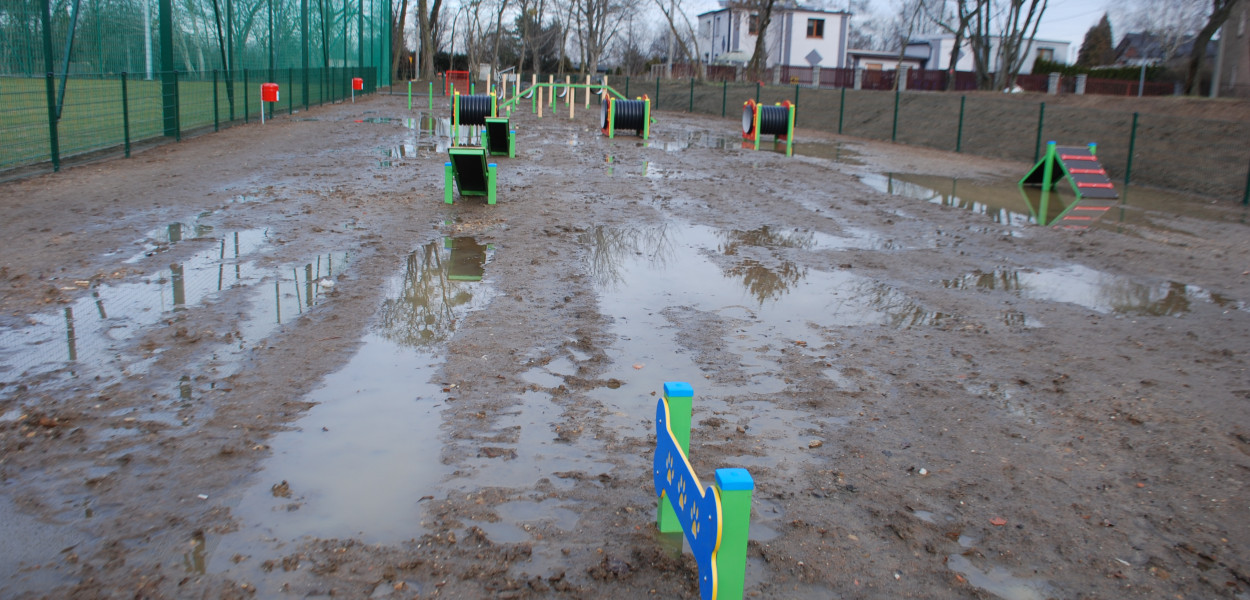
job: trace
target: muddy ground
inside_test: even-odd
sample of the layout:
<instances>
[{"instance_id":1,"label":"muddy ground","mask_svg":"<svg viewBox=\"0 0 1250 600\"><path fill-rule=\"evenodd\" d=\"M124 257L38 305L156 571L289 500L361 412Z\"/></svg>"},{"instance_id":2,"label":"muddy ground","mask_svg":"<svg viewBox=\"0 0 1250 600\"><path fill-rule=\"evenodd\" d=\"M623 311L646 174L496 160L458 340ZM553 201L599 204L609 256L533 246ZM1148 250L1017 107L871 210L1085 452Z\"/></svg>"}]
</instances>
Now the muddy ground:
<instances>
[{"instance_id":1,"label":"muddy ground","mask_svg":"<svg viewBox=\"0 0 1250 600\"><path fill-rule=\"evenodd\" d=\"M0 277L0 596L8 598L384 598L697 598L695 561L655 529L651 465L656 395L665 381L690 381L696 390L691 458L705 482L717 467L746 466L755 480L746 595L764 598L1250 598L1250 374L1250 242L1242 206L1193 201L1076 231L1053 230L881 191L862 183L887 172L957 177L968 185L1017 178L1028 165L802 132L799 139L837 149L834 159L741 150L734 139L737 120L659 113L650 145L633 136L602 137L589 111L570 119L518 115L518 157L500 157L498 204L473 197L442 203L443 156L399 97L376 96L221 132L0 186L5 246Z\"/></svg>"}]
</instances>

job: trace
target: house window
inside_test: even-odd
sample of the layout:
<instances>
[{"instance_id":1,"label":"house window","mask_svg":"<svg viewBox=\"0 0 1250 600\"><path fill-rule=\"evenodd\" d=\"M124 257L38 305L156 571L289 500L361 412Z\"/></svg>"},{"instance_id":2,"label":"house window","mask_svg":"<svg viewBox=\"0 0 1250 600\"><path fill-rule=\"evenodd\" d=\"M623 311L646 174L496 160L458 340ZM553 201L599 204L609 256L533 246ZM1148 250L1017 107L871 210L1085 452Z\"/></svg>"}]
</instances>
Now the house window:
<instances>
[{"instance_id":1,"label":"house window","mask_svg":"<svg viewBox=\"0 0 1250 600\"><path fill-rule=\"evenodd\" d=\"M807 21L807 38L823 38L825 19L809 19Z\"/></svg>"},{"instance_id":2,"label":"house window","mask_svg":"<svg viewBox=\"0 0 1250 600\"><path fill-rule=\"evenodd\" d=\"M1054 62L1054 48L1038 48L1036 52L1036 59Z\"/></svg>"},{"instance_id":3,"label":"house window","mask_svg":"<svg viewBox=\"0 0 1250 600\"><path fill-rule=\"evenodd\" d=\"M865 63L865 69L871 71L879 71L883 70L883 63L870 63Z\"/></svg>"},{"instance_id":4,"label":"house window","mask_svg":"<svg viewBox=\"0 0 1250 600\"><path fill-rule=\"evenodd\" d=\"M748 35L758 35L758 15L753 14L748 16Z\"/></svg>"}]
</instances>

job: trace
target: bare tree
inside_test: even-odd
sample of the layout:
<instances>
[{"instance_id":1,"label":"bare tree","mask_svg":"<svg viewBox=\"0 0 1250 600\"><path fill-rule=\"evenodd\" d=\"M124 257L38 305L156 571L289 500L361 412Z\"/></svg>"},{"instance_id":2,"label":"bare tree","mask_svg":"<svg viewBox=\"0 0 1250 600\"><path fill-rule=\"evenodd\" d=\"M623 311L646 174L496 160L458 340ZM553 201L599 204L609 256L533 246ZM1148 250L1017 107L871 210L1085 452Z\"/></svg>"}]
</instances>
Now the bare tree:
<instances>
[{"instance_id":1,"label":"bare tree","mask_svg":"<svg viewBox=\"0 0 1250 600\"><path fill-rule=\"evenodd\" d=\"M1211 11L1204 25L1197 35L1191 48L1185 84L1186 94L1193 95L1198 93L1199 74L1202 62L1211 39L1228 18L1234 5L1239 1L1237 0L1211 0Z\"/></svg>"},{"instance_id":2,"label":"bare tree","mask_svg":"<svg viewBox=\"0 0 1250 600\"><path fill-rule=\"evenodd\" d=\"M698 43L698 36L688 16L688 12L680 0L669 0L667 7L664 0L652 0L660 9L668 25L670 38L674 43L670 44L667 60L669 65L668 76L671 77L672 49L675 44L680 51L687 64L695 65L697 77L702 80L704 73L702 55ZM679 31L678 18L682 19L683 30ZM693 44L693 52L690 48Z\"/></svg>"},{"instance_id":3,"label":"bare tree","mask_svg":"<svg viewBox=\"0 0 1250 600\"><path fill-rule=\"evenodd\" d=\"M578 24L577 33L582 59L582 72L595 72L598 68L599 60L619 30L621 22L620 16L638 7L632 0L572 0L574 18Z\"/></svg>"},{"instance_id":4,"label":"bare tree","mask_svg":"<svg viewBox=\"0 0 1250 600\"><path fill-rule=\"evenodd\" d=\"M438 28L442 0L417 0L417 11L420 45L421 66L420 70L421 76L433 78L434 73L434 56L438 47L436 32Z\"/></svg>"},{"instance_id":5,"label":"bare tree","mask_svg":"<svg viewBox=\"0 0 1250 600\"><path fill-rule=\"evenodd\" d=\"M1026 57L1025 52L1035 37L1038 26L1049 0L986 0L986 5L972 16L969 40L973 50L978 84L981 89L1004 89L1013 85Z\"/></svg>"},{"instance_id":6,"label":"bare tree","mask_svg":"<svg viewBox=\"0 0 1250 600\"><path fill-rule=\"evenodd\" d=\"M988 10L989 0L939 0L942 8L935 14L931 9L928 14L929 18L941 29L954 36L953 43L948 63L946 89L953 90L956 83L956 76L957 64L963 49L964 42L969 33L970 25L974 16L984 10Z\"/></svg>"},{"instance_id":7,"label":"bare tree","mask_svg":"<svg viewBox=\"0 0 1250 600\"><path fill-rule=\"evenodd\" d=\"M1210 0L1121 0L1113 7L1113 15L1121 31L1148 34L1158 43L1163 55L1161 59L1166 63L1177 56L1182 45L1193 38L1202 28L1210 11Z\"/></svg>"}]
</instances>

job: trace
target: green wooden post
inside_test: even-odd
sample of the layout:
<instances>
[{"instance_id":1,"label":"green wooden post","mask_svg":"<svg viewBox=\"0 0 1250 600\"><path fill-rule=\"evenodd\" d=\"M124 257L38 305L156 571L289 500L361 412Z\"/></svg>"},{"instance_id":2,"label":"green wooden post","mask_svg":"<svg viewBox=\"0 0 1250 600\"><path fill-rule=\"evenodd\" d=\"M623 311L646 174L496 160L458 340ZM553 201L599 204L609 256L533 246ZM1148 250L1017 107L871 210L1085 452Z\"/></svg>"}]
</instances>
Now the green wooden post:
<instances>
[{"instance_id":1,"label":"green wooden post","mask_svg":"<svg viewBox=\"0 0 1250 600\"><path fill-rule=\"evenodd\" d=\"M727 80L723 80L722 101L722 118L726 116L727 89Z\"/></svg>"},{"instance_id":2,"label":"green wooden post","mask_svg":"<svg viewBox=\"0 0 1250 600\"><path fill-rule=\"evenodd\" d=\"M453 170L452 163L450 161L445 162L444 171L444 202L447 204L453 204Z\"/></svg>"},{"instance_id":3,"label":"green wooden post","mask_svg":"<svg viewBox=\"0 0 1250 600\"><path fill-rule=\"evenodd\" d=\"M846 88L845 86L841 88L841 95L839 112L838 125L838 133L840 136L843 132L843 121L845 104L846 96Z\"/></svg>"},{"instance_id":4,"label":"green wooden post","mask_svg":"<svg viewBox=\"0 0 1250 600\"><path fill-rule=\"evenodd\" d=\"M1043 175L1042 190L1038 218L1039 224L1044 226L1047 225L1049 195L1054 186L1053 176L1054 174L1054 166L1056 159L1056 142L1052 141L1047 143L1047 148L1043 170Z\"/></svg>"},{"instance_id":5,"label":"green wooden post","mask_svg":"<svg viewBox=\"0 0 1250 600\"><path fill-rule=\"evenodd\" d=\"M1034 162L1036 163L1039 158L1042 138L1044 119L1045 102L1041 102L1039 108L1039 116L1036 136Z\"/></svg>"},{"instance_id":6,"label":"green wooden post","mask_svg":"<svg viewBox=\"0 0 1250 600\"><path fill-rule=\"evenodd\" d=\"M797 103L789 108L788 113L788 125L786 139L786 156L789 157L793 155L793 141L797 109Z\"/></svg>"},{"instance_id":7,"label":"green wooden post","mask_svg":"<svg viewBox=\"0 0 1250 600\"><path fill-rule=\"evenodd\" d=\"M1131 174L1137 131L1139 113L1134 112L1131 127L1130 140L1127 157L1124 184L1126 188L1130 184Z\"/></svg>"},{"instance_id":8,"label":"green wooden post","mask_svg":"<svg viewBox=\"0 0 1250 600\"><path fill-rule=\"evenodd\" d=\"M717 469L715 474L716 486L720 490L721 508L721 536L716 558L717 578L717 598L734 600L743 598L744 592L750 513L754 484L752 477L745 468Z\"/></svg>"},{"instance_id":9,"label":"green wooden post","mask_svg":"<svg viewBox=\"0 0 1250 600\"><path fill-rule=\"evenodd\" d=\"M433 96L433 83L432 80L429 84L428 99L428 107L431 111L433 108L432 98Z\"/></svg>"},{"instance_id":10,"label":"green wooden post","mask_svg":"<svg viewBox=\"0 0 1250 600\"><path fill-rule=\"evenodd\" d=\"M496 204L497 176L497 163L488 163L487 180L487 201L488 205L492 205Z\"/></svg>"},{"instance_id":11,"label":"green wooden post","mask_svg":"<svg viewBox=\"0 0 1250 600\"><path fill-rule=\"evenodd\" d=\"M895 100L894 98L893 120L891 141L896 143L897 136L898 116L900 99L901 95L901 90L896 89Z\"/></svg>"},{"instance_id":12,"label":"green wooden post","mask_svg":"<svg viewBox=\"0 0 1250 600\"><path fill-rule=\"evenodd\" d=\"M688 383L680 382L665 382L663 393L669 408L669 426L682 450L688 458L693 402L693 388ZM683 530L671 503L665 498L660 498L657 518L657 527L661 533L679 533Z\"/></svg>"},{"instance_id":13,"label":"green wooden post","mask_svg":"<svg viewBox=\"0 0 1250 600\"><path fill-rule=\"evenodd\" d=\"M412 83L413 82L409 81L407 86L408 90L407 92L408 96L408 110L411 111L412 109Z\"/></svg>"},{"instance_id":14,"label":"green wooden post","mask_svg":"<svg viewBox=\"0 0 1250 600\"><path fill-rule=\"evenodd\" d=\"M959 116L957 131L956 150L957 154L961 152L962 142L962 126L963 128L965 110L966 96L961 96Z\"/></svg>"},{"instance_id":15,"label":"green wooden post","mask_svg":"<svg viewBox=\"0 0 1250 600\"><path fill-rule=\"evenodd\" d=\"M644 101L644 118L643 139L646 140L649 138L651 115L652 102L649 98Z\"/></svg>"},{"instance_id":16,"label":"green wooden post","mask_svg":"<svg viewBox=\"0 0 1250 600\"><path fill-rule=\"evenodd\" d=\"M124 154L126 158L131 158L131 147L130 126L128 106L127 73L123 71L121 75L122 109L124 136Z\"/></svg>"}]
</instances>

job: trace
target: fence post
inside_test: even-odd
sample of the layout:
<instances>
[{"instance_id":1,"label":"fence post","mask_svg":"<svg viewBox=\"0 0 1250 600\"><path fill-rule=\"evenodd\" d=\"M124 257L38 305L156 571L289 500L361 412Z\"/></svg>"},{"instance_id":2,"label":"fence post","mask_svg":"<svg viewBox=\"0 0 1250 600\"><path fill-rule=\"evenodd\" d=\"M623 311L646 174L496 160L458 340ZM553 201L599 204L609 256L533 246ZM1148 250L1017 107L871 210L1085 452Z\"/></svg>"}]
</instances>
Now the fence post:
<instances>
[{"instance_id":1,"label":"fence post","mask_svg":"<svg viewBox=\"0 0 1250 600\"><path fill-rule=\"evenodd\" d=\"M799 99L800 85L796 83L795 87L794 102L795 107L797 108L799 103Z\"/></svg>"},{"instance_id":2,"label":"fence post","mask_svg":"<svg viewBox=\"0 0 1250 600\"><path fill-rule=\"evenodd\" d=\"M957 128L956 153L961 153L962 137L962 128L964 120L966 95L961 97L958 125Z\"/></svg>"},{"instance_id":3,"label":"fence post","mask_svg":"<svg viewBox=\"0 0 1250 600\"><path fill-rule=\"evenodd\" d=\"M1038 122L1035 145L1035 154L1033 160L1035 164L1036 164L1040 157L1040 151L1044 120L1044 116L1045 102L1040 102Z\"/></svg>"},{"instance_id":4,"label":"fence post","mask_svg":"<svg viewBox=\"0 0 1250 600\"><path fill-rule=\"evenodd\" d=\"M50 70L45 76L47 103L50 149L50 157L53 167L54 172L59 171L60 166L59 147L56 112L55 93L55 82L53 73Z\"/></svg>"},{"instance_id":5,"label":"fence post","mask_svg":"<svg viewBox=\"0 0 1250 600\"><path fill-rule=\"evenodd\" d=\"M122 109L124 137L124 154L126 158L131 158L131 149L130 126L128 111L127 73L124 70L121 74Z\"/></svg>"},{"instance_id":6,"label":"fence post","mask_svg":"<svg viewBox=\"0 0 1250 600\"><path fill-rule=\"evenodd\" d=\"M1084 95L1086 92L1086 87L1088 75L1084 74L1077 74L1075 80L1075 95Z\"/></svg>"},{"instance_id":7,"label":"fence post","mask_svg":"<svg viewBox=\"0 0 1250 600\"><path fill-rule=\"evenodd\" d=\"M901 90L896 89L895 100L894 98L893 120L891 141L896 143L897 134L898 118L899 106L901 94Z\"/></svg>"},{"instance_id":8,"label":"fence post","mask_svg":"<svg viewBox=\"0 0 1250 600\"><path fill-rule=\"evenodd\" d=\"M723 80L722 99L722 118L726 116L727 89L727 80Z\"/></svg>"},{"instance_id":9,"label":"fence post","mask_svg":"<svg viewBox=\"0 0 1250 600\"><path fill-rule=\"evenodd\" d=\"M294 86L293 67L288 67L288 115L293 115L293 92Z\"/></svg>"},{"instance_id":10,"label":"fence post","mask_svg":"<svg viewBox=\"0 0 1250 600\"><path fill-rule=\"evenodd\" d=\"M250 109L249 96L248 69L244 68L242 71L243 77L243 87L244 95L243 109L245 124L249 122L249 115Z\"/></svg>"},{"instance_id":11,"label":"fence post","mask_svg":"<svg viewBox=\"0 0 1250 600\"><path fill-rule=\"evenodd\" d=\"M218 70L214 69L212 72L213 76L213 85L212 89L213 99L213 116L214 132L219 132L219 109L218 86Z\"/></svg>"},{"instance_id":12,"label":"fence post","mask_svg":"<svg viewBox=\"0 0 1250 600\"><path fill-rule=\"evenodd\" d=\"M1139 113L1134 112L1133 115L1126 167L1124 185L1126 187L1130 184L1131 174L1137 129L1138 123Z\"/></svg>"},{"instance_id":13,"label":"fence post","mask_svg":"<svg viewBox=\"0 0 1250 600\"><path fill-rule=\"evenodd\" d=\"M761 82L757 80L756 83L756 89L755 100L757 105L759 104L761 88Z\"/></svg>"},{"instance_id":14,"label":"fence post","mask_svg":"<svg viewBox=\"0 0 1250 600\"><path fill-rule=\"evenodd\" d=\"M181 137L180 108L181 110L179 87L179 72L175 69L172 74L173 104L173 120L175 135L175 141L180 143Z\"/></svg>"},{"instance_id":15,"label":"fence post","mask_svg":"<svg viewBox=\"0 0 1250 600\"><path fill-rule=\"evenodd\" d=\"M838 134L841 135L843 131L843 121L845 104L846 96L846 88L844 85L841 89L841 96L839 109L838 130Z\"/></svg>"}]
</instances>

